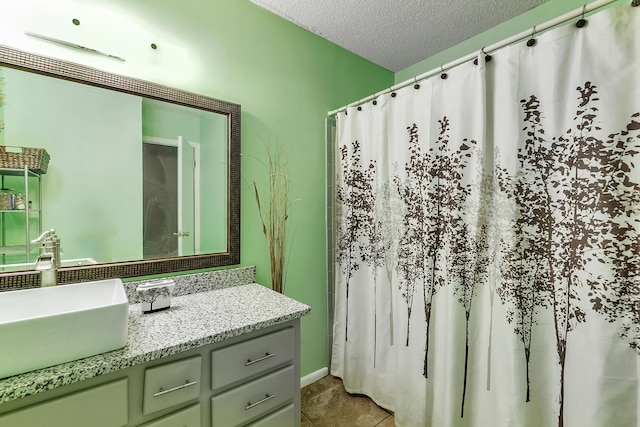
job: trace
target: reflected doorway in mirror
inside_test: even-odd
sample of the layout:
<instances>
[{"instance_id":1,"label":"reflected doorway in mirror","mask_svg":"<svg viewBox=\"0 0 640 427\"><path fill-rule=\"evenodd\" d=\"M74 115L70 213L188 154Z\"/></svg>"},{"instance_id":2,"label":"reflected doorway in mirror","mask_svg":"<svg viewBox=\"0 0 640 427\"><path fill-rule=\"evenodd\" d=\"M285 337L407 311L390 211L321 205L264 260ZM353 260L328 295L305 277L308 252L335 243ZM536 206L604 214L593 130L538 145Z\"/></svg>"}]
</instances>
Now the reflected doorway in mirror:
<instances>
[{"instance_id":1,"label":"reflected doorway in mirror","mask_svg":"<svg viewBox=\"0 0 640 427\"><path fill-rule=\"evenodd\" d=\"M176 139L143 137L143 254L145 259L175 256L192 255L199 252L200 198L199 143L185 142L181 136Z\"/></svg>"}]
</instances>

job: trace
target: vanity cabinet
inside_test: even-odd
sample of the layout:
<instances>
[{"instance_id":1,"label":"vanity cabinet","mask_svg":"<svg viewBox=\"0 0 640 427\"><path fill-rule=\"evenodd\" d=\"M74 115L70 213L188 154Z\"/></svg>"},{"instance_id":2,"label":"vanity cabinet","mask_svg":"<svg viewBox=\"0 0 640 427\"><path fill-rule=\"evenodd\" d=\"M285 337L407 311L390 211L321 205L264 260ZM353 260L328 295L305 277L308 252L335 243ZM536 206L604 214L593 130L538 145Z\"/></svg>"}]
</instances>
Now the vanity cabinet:
<instances>
[{"instance_id":1,"label":"vanity cabinet","mask_svg":"<svg viewBox=\"0 0 640 427\"><path fill-rule=\"evenodd\" d=\"M28 426L33 427L81 426L112 427L232 427L237 426L284 427L300 425L300 343L299 318L290 321L151 361L0 405L0 427Z\"/></svg>"},{"instance_id":2,"label":"vanity cabinet","mask_svg":"<svg viewBox=\"0 0 640 427\"><path fill-rule=\"evenodd\" d=\"M39 253L39 245L31 245L31 240L37 238L42 230L41 199L41 175L25 167L24 169L15 168L0 168L0 264L4 265L11 264L23 264L35 261ZM25 265L16 269L29 269Z\"/></svg>"}]
</instances>

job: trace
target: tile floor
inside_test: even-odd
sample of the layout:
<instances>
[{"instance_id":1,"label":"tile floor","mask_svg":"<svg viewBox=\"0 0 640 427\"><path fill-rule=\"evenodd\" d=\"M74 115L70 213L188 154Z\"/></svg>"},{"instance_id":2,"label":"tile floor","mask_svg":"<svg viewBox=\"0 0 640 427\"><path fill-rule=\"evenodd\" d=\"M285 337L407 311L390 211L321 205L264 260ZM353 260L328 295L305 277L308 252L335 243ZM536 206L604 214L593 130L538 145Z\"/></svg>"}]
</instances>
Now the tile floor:
<instances>
[{"instance_id":1,"label":"tile floor","mask_svg":"<svg viewBox=\"0 0 640 427\"><path fill-rule=\"evenodd\" d=\"M302 427L395 427L393 414L379 407L369 397L361 395L351 395L345 391L341 379L333 376L328 376L301 389Z\"/></svg>"}]
</instances>

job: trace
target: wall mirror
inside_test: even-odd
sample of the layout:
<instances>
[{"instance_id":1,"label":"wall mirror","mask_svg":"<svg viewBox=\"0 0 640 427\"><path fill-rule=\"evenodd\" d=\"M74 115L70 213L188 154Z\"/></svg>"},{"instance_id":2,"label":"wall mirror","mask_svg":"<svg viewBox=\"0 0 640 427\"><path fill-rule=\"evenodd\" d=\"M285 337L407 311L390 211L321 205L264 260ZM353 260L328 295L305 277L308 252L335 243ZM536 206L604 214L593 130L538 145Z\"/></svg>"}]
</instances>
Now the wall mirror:
<instances>
[{"instance_id":1,"label":"wall mirror","mask_svg":"<svg viewBox=\"0 0 640 427\"><path fill-rule=\"evenodd\" d=\"M0 76L5 99L0 115L5 127L0 136L0 144L8 146L44 148L51 158L46 171L38 179L0 171L3 192L28 198L20 208L0 209L0 290L37 286L40 274L32 268L40 247L25 243L37 238L39 232L53 228L61 239L63 267L58 270L59 284L114 277L124 278L237 264L240 257L240 105L164 86L0 46Z\"/></svg>"}]
</instances>

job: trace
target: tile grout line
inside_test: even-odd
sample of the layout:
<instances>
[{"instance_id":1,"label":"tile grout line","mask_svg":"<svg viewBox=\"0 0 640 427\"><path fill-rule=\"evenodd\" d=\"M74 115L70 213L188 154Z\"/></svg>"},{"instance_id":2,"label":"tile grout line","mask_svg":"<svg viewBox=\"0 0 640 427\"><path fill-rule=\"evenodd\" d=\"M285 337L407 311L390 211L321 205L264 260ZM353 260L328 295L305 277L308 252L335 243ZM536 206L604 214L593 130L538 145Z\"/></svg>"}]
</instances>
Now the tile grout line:
<instances>
[{"instance_id":1,"label":"tile grout line","mask_svg":"<svg viewBox=\"0 0 640 427\"><path fill-rule=\"evenodd\" d=\"M390 418L394 418L394 416L390 414L388 414L390 415L379 422L379 423L374 426L375 427L382 425L382 424ZM395 422L394 420L394 424L395 426Z\"/></svg>"},{"instance_id":2,"label":"tile grout line","mask_svg":"<svg viewBox=\"0 0 640 427\"><path fill-rule=\"evenodd\" d=\"M306 415L302 410L301 413L306 419L313 427L317 427L315 423L312 421L310 417Z\"/></svg>"}]
</instances>

